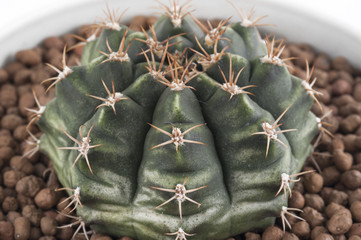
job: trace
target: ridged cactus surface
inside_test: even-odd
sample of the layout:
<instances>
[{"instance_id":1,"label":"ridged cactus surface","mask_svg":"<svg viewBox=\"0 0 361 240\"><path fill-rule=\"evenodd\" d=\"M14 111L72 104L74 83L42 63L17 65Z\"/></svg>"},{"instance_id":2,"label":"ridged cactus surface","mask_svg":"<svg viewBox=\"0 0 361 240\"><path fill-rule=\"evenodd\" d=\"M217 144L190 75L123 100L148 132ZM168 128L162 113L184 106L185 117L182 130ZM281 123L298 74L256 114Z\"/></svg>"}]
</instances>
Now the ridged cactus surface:
<instances>
[{"instance_id":1,"label":"ridged cactus surface","mask_svg":"<svg viewBox=\"0 0 361 240\"><path fill-rule=\"evenodd\" d=\"M282 49L270 40L262 40L256 28L256 23L246 18L228 25L228 21L224 21L213 29L203 25L179 8L162 6L169 16L161 16L149 31L135 32L118 23L113 15L109 23L101 23L102 31L98 38L89 41L83 50L82 65L69 69L64 65L55 81L56 85L56 99L49 103L37 123L44 133L40 140L40 149L50 157L61 183L82 201L76 208L77 215L94 230L116 236L129 236L136 239L223 239L249 230L265 228L275 222L287 200L282 193L274 197L280 187L282 173L293 174L298 173L311 150L310 142L318 131L317 119L310 111L314 96L308 83L290 74L285 64L277 55Z\"/></svg>"}]
</instances>

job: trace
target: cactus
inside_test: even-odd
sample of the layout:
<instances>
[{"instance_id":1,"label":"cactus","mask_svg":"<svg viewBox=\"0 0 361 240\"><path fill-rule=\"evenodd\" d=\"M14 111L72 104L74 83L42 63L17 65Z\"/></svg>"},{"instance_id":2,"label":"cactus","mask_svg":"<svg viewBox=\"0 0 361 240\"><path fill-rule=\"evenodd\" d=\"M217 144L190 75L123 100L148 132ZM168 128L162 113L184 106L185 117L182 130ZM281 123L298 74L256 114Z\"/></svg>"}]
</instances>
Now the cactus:
<instances>
[{"instance_id":1,"label":"cactus","mask_svg":"<svg viewBox=\"0 0 361 240\"><path fill-rule=\"evenodd\" d=\"M179 6L175 1L168 6L161 3L160 8L166 12L148 31L134 32L125 26L119 24L119 18L109 11L109 22L105 19L97 26L102 29L99 37L86 39L80 66L68 68L65 61L65 48L62 69L49 66L59 73L57 77L45 80L52 87L56 85L56 98L45 107L39 105L32 122L36 122L44 133L39 141L34 137L32 144L49 156L60 181L69 194L69 208L80 216L67 215L77 221L64 227L79 224L76 234L88 224L94 231L115 236L129 236L136 239L224 239L250 230L261 229L273 224L278 215L288 224L285 214L298 217L287 211L287 200L296 177L307 172L299 173L307 157L312 151L311 142L321 126L320 120L310 112L310 108L319 93L312 89L311 72L305 81L291 75L285 62L280 56L284 47L273 38L261 39L257 29L259 18L252 20L242 11L238 11L242 21L230 24L228 18L215 27L205 25L191 15L187 4Z\"/></svg>"}]
</instances>

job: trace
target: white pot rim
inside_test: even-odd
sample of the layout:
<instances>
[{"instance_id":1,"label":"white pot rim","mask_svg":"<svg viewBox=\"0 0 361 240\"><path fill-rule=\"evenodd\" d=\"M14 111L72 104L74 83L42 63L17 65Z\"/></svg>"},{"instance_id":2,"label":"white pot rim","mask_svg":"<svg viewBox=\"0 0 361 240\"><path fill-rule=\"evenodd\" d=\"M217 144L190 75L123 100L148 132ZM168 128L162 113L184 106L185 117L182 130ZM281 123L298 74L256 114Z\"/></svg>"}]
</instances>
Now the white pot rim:
<instances>
[{"instance_id":1,"label":"white pot rim","mask_svg":"<svg viewBox=\"0 0 361 240\"><path fill-rule=\"evenodd\" d=\"M241 2L233 1L237 6L249 9L255 6L257 16L268 14L268 17L262 22L277 24L276 28L266 28L265 31L270 32L276 32L278 36L286 37L289 42L302 42L311 44L317 51L324 52L332 58L339 56L345 56L354 67L361 68L361 31L357 31L334 21L329 21L320 16L295 8L282 4L280 0L276 1L264 0L242 0ZM97 16L103 16L102 10L105 8L105 2L94 0L81 0L69 6L64 6L61 8L56 8L50 11L37 13L30 20L24 21L19 23L11 29L0 35L0 67L13 60L15 53L19 50L31 48L37 46L45 38L51 36L57 36L74 30L81 25L93 23ZM193 4L196 10L193 14L199 17L218 17L225 18L231 15L234 22L240 20L235 11L226 1L212 0L208 0L205 6L201 0L193 0ZM119 7L121 4L123 9L130 7L121 22L123 23L131 19L132 16L139 15L152 15L156 10L151 10L147 7L156 4L152 1L146 1L136 0L130 1L108 0L109 7Z\"/></svg>"}]
</instances>

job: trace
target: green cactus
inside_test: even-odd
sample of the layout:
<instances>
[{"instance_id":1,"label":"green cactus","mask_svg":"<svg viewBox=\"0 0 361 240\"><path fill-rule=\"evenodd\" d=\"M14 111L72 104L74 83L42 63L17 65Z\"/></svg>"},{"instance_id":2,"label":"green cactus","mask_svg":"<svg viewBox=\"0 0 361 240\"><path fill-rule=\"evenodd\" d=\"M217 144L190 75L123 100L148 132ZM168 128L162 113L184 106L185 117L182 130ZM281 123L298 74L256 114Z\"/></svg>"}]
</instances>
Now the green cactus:
<instances>
[{"instance_id":1,"label":"green cactus","mask_svg":"<svg viewBox=\"0 0 361 240\"><path fill-rule=\"evenodd\" d=\"M46 153L51 159L59 180L68 192L78 216L79 230L86 222L94 231L115 236L129 236L136 239L224 239L250 230L261 229L273 224L276 217L285 214L290 187L312 149L310 142L318 132L320 120L309 111L317 93L312 88L309 75L305 81L291 75L284 62L279 56L283 49L282 45L268 39L262 40L256 28L259 18L253 21L242 15L242 21L228 25L229 19L210 29L183 10L188 6L175 6L175 1L170 6L160 5L167 12L148 31L136 32L118 24L119 19L112 15L109 23L101 23L103 30L98 38L87 43L83 50L82 65L68 69L64 60L62 70L56 69L60 75L47 81L53 80L52 86L56 85L56 97L36 119L38 125L44 133L40 140L40 150Z\"/></svg>"}]
</instances>

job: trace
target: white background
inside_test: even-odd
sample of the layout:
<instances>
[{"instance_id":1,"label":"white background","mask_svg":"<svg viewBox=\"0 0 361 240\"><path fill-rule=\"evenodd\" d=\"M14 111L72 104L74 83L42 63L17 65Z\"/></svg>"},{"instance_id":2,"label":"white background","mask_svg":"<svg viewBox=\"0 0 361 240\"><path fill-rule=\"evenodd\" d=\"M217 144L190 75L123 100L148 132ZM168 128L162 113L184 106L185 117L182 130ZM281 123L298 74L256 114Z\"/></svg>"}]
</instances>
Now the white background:
<instances>
[{"instance_id":1,"label":"white background","mask_svg":"<svg viewBox=\"0 0 361 240\"><path fill-rule=\"evenodd\" d=\"M49 21L53 18L64 17L63 21L64 25L55 25L53 30L46 29L47 32L43 34L37 30L37 32L29 32L23 41L14 46L26 48L36 45L40 39L33 39L32 35L36 34L43 38L49 34L60 34L70 30L68 26L71 19L68 19L67 12L75 6L83 5L85 2L101 4L104 8L107 1L111 6L115 5L121 8L122 4L132 6L125 15L125 19L129 18L137 13L151 15L155 13L156 9L150 9L149 6L159 5L155 1L151 0L146 1L136 0L32 0L0 0L0 44L11 36L15 36L17 30L31 27L31 23L38 19L49 19ZM237 6L242 7L244 2L251 2L255 5L260 4L277 4L274 6L284 9L292 9L298 12L304 12L313 19L327 21L344 30L345 33L350 33L357 38L356 43L358 39L361 47L361 0L345 0L341 1L337 0L232 0ZM231 9L226 0L192 0L197 6L204 4L208 5L210 3L215 6L214 11L207 16L228 16ZM100 8L98 12L89 12L89 17L82 17L82 19L75 19L76 22L72 27L87 23L92 23L96 16L103 16L102 12ZM328 38L339 38L339 32L328 33ZM300 31L301 40L309 38L312 39L312 35L305 38L301 33L303 31L302 27L297 31ZM11 53L10 50L0 46L0 51ZM312 28L313 22L304 25L304 28ZM322 50L322 42L314 43ZM356 57L352 62L357 65ZM168 0L161 0L163 2L167 4ZM302 25L302 19L297 21ZM341 54L341 51L336 51L337 54ZM271 19L278 16L270 16ZM287 20L284 20L284 24L287 24ZM282 30L282 24L278 28ZM236 15L233 10L232 15ZM239 20L235 16L234 20ZM326 44L327 40L322 40ZM352 48L347 51L352 52ZM2 63L0 59L0 67ZM3 57L0 53L0 58ZM63 14L63 16L58 15Z\"/></svg>"}]
</instances>

